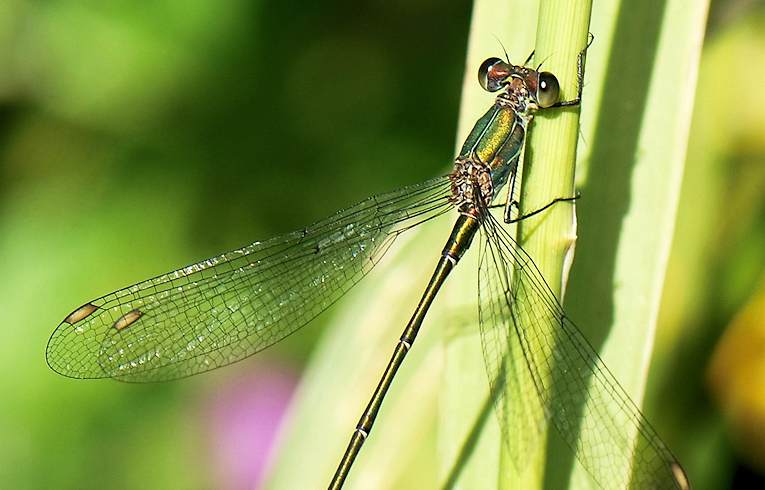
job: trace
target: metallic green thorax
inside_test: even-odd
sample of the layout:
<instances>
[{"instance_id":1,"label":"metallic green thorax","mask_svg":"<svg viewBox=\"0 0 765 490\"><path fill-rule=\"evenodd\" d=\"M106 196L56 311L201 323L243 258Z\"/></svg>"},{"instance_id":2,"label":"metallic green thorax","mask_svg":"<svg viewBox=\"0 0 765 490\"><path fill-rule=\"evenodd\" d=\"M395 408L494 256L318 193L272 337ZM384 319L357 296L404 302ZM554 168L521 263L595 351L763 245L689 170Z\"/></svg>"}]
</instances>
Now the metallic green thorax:
<instances>
[{"instance_id":1,"label":"metallic green thorax","mask_svg":"<svg viewBox=\"0 0 765 490\"><path fill-rule=\"evenodd\" d=\"M492 173L492 180L495 186L505 184L502 180L494 177L495 172L501 172L507 168L514 172L525 136L525 128L512 108L496 102L476 123L466 139L458 157L467 158L474 158L488 166Z\"/></svg>"},{"instance_id":2,"label":"metallic green thorax","mask_svg":"<svg viewBox=\"0 0 765 490\"><path fill-rule=\"evenodd\" d=\"M507 181L509 176L514 176L525 139L526 127L532 116L516 112L516 108L507 103L502 97L498 97L495 103L476 123L466 140L455 162L455 168L451 175L452 183L453 200L463 212L474 214L476 209L490 204Z\"/></svg>"}]
</instances>

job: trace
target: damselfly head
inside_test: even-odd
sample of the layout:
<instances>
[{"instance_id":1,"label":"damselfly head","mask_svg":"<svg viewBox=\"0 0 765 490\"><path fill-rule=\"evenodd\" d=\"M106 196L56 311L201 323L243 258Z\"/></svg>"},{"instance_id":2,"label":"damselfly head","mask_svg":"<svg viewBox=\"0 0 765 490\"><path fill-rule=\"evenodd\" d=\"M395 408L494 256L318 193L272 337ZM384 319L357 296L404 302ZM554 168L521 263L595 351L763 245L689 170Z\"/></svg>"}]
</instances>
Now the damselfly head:
<instances>
[{"instance_id":1,"label":"damselfly head","mask_svg":"<svg viewBox=\"0 0 765 490\"><path fill-rule=\"evenodd\" d=\"M481 65L478 71L478 77L479 83L483 89L489 92L495 92L501 89L505 86L511 75L513 66L499 58L493 57L485 60Z\"/></svg>"},{"instance_id":2,"label":"damselfly head","mask_svg":"<svg viewBox=\"0 0 765 490\"><path fill-rule=\"evenodd\" d=\"M478 71L478 79L482 88L489 92L496 92L510 85L514 79L525 87L535 100L539 107L546 108L554 105L559 101L560 87L557 79L551 72L540 72L526 67L513 65L499 58L493 57L485 60L481 65Z\"/></svg>"}]
</instances>

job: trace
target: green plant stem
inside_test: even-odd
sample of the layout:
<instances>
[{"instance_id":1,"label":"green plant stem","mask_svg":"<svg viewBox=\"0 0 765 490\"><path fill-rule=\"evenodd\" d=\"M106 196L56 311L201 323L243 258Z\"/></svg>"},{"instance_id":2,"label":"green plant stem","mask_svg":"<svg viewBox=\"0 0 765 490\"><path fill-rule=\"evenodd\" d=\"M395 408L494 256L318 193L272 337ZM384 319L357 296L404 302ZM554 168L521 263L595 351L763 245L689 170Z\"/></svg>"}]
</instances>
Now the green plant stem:
<instances>
[{"instance_id":1,"label":"green plant stem","mask_svg":"<svg viewBox=\"0 0 765 490\"><path fill-rule=\"evenodd\" d=\"M575 107L543 111L535 119L529 132L527 152L525 156L520 203L521 211L525 213L540 208L555 198L573 196L575 192L574 183L576 150L579 131L579 109ZM591 0L569 1L542 0L540 6L535 57L535 63L542 62L542 70L554 73L561 83L561 97L567 100L575 99L577 92L577 58L587 41L591 4ZM534 259L554 293L560 298L565 280L564 264L571 260L576 234L574 206L561 202L527 221L519 222L518 231L519 242Z\"/></svg>"},{"instance_id":2,"label":"green plant stem","mask_svg":"<svg viewBox=\"0 0 765 490\"><path fill-rule=\"evenodd\" d=\"M576 150L579 133L579 107L541 111L535 119L529 132L527 148L524 159L520 198L520 213L527 213L543 207L555 198L574 196L574 185ZM578 84L577 75L578 55L587 44L591 7L591 0L566 1L542 0L539 11L534 62L542 65L541 70L553 72L560 81L562 101L577 98ZM576 237L576 222L574 206L568 203L559 203L538 215L519 223L517 236L520 244L531 256L555 294L561 301L573 256ZM536 471L525 471L520 477L526 487L544 487L545 439L541 438L534 458ZM513 474L519 463L512 460L506 445L501 445L501 487L510 488L517 486L519 477Z\"/></svg>"}]
</instances>

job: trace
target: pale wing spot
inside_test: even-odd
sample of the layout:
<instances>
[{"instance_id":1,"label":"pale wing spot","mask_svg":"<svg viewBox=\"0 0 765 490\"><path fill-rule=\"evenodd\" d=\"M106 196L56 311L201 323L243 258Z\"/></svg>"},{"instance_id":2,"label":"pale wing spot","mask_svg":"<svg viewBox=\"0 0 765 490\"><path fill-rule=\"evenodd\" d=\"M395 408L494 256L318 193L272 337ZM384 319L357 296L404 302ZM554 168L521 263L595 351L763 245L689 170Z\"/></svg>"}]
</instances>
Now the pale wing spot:
<instances>
[{"instance_id":1,"label":"pale wing spot","mask_svg":"<svg viewBox=\"0 0 765 490\"><path fill-rule=\"evenodd\" d=\"M89 316L99 308L90 303L86 303L68 315L64 320L65 323L72 325L76 323Z\"/></svg>"},{"instance_id":2,"label":"pale wing spot","mask_svg":"<svg viewBox=\"0 0 765 490\"><path fill-rule=\"evenodd\" d=\"M121 317L115 322L113 326L119 331L124 329L131 325L142 317L144 313L137 309L134 309Z\"/></svg>"},{"instance_id":3,"label":"pale wing spot","mask_svg":"<svg viewBox=\"0 0 765 490\"><path fill-rule=\"evenodd\" d=\"M680 489L685 490L690 490L690 484L686 474L684 470L677 462L672 462L672 471L677 484Z\"/></svg>"}]
</instances>

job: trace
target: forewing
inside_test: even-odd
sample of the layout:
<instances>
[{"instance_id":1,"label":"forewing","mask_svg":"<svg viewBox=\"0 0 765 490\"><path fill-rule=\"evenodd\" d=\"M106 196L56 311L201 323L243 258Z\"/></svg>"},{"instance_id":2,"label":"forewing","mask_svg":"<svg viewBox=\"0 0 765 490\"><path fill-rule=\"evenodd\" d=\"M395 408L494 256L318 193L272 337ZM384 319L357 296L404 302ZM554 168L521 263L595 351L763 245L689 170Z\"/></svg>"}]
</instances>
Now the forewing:
<instances>
[{"instance_id":1,"label":"forewing","mask_svg":"<svg viewBox=\"0 0 765 490\"><path fill-rule=\"evenodd\" d=\"M443 177L373 197L302 230L246 246L119 290L85 304L69 315L55 330L48 343L46 354L49 366L62 375L77 378L111 377L126 381L156 381L184 377L233 363L276 343L304 325L336 301L374 267L398 235L410 227L439 215L452 208L448 177Z\"/></svg>"},{"instance_id":2,"label":"forewing","mask_svg":"<svg viewBox=\"0 0 765 490\"><path fill-rule=\"evenodd\" d=\"M491 300L481 301L481 329L488 372L500 383L503 375L508 378L505 390L499 390L495 404L503 434L512 451L528 448L529 439L514 435L528 426L537 431L547 419L576 454L576 458L602 488L638 488L667 489L688 488L688 480L679 463L573 322L569 320L532 260L493 217L487 215L485 227L487 253L493 257L491 261L484 259L481 268L481 291L488 289ZM512 397L518 397L520 404L512 403ZM513 453L514 457L522 457L523 453ZM517 420L507 415L520 416Z\"/></svg>"}]
</instances>

